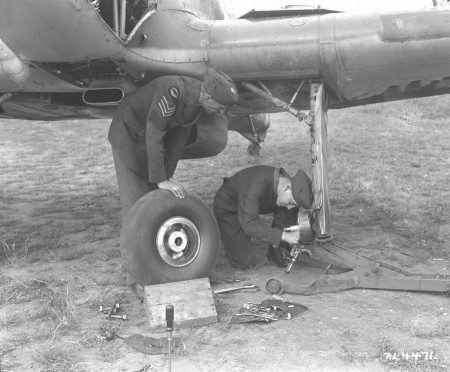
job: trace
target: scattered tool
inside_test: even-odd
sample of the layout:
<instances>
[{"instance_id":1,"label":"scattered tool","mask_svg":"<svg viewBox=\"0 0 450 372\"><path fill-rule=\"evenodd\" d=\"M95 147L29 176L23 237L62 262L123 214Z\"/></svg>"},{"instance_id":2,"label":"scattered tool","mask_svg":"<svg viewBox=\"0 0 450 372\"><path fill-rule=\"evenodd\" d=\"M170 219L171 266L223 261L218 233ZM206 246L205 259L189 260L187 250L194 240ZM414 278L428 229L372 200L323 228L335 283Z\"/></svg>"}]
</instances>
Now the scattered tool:
<instances>
[{"instance_id":1,"label":"scattered tool","mask_svg":"<svg viewBox=\"0 0 450 372\"><path fill-rule=\"evenodd\" d=\"M252 322L262 322L267 323L279 320L287 320L297 316L309 310L307 307L299 304L283 300L264 300L261 304L249 303L245 303L230 319L228 323L231 324L236 324Z\"/></svg>"},{"instance_id":2,"label":"scattered tool","mask_svg":"<svg viewBox=\"0 0 450 372\"><path fill-rule=\"evenodd\" d=\"M120 308L120 304L118 303L117 303L112 306L106 307L105 307L101 305L99 307L99 312L103 313L107 312L112 311L112 314L116 314L117 310Z\"/></svg>"},{"instance_id":3,"label":"scattered tool","mask_svg":"<svg viewBox=\"0 0 450 372\"><path fill-rule=\"evenodd\" d=\"M126 320L127 319L127 315L117 315L110 314L106 315L106 318L109 319L113 318L118 319Z\"/></svg>"},{"instance_id":4,"label":"scattered tool","mask_svg":"<svg viewBox=\"0 0 450 372\"><path fill-rule=\"evenodd\" d=\"M117 312L114 306L111 306L107 312L107 316L110 320L112 316L112 315L116 315Z\"/></svg>"},{"instance_id":5,"label":"scattered tool","mask_svg":"<svg viewBox=\"0 0 450 372\"><path fill-rule=\"evenodd\" d=\"M103 314L105 314L106 319L113 319L111 318L126 320L127 318L128 317L124 314L120 315L117 315L117 313L120 309L120 303L116 303L111 306L105 307L101 305L100 307L99 305L99 312Z\"/></svg>"},{"instance_id":6,"label":"scattered tool","mask_svg":"<svg viewBox=\"0 0 450 372\"><path fill-rule=\"evenodd\" d=\"M168 337L168 362L169 372L171 371L171 354L172 344L171 346L172 340L173 323L174 319L174 306L172 305L167 305L166 308L166 314L165 312L166 318Z\"/></svg>"},{"instance_id":7,"label":"scattered tool","mask_svg":"<svg viewBox=\"0 0 450 372\"><path fill-rule=\"evenodd\" d=\"M229 288L214 290L213 293L216 294L225 293L227 292L239 290L246 289L258 288L258 286L256 285L246 285L239 287Z\"/></svg>"}]
</instances>

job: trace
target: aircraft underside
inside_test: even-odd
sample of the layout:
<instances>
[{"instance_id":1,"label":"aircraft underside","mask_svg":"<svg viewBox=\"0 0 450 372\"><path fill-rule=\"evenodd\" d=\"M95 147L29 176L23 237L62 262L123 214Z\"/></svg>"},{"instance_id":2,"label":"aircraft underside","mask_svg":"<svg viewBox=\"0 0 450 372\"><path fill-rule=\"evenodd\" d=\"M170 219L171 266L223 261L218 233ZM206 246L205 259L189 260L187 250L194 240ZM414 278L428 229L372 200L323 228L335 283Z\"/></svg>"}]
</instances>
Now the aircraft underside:
<instances>
[{"instance_id":1,"label":"aircraft underside","mask_svg":"<svg viewBox=\"0 0 450 372\"><path fill-rule=\"evenodd\" d=\"M340 108L392 100L449 93L450 87L450 74L448 70L450 27L448 20L450 11L434 9L407 13L352 15L323 10L304 12L265 13L265 18L258 18L258 13L250 13L251 19L223 19L219 1L160 1L157 6L151 1L146 9L141 1L99 1L97 9L88 1L51 1L37 0L30 3L26 1L4 1L1 5L2 14L12 15L3 18L0 27L2 52L0 82L1 92L72 93L81 94L81 103L98 106L115 105L127 93L157 76L168 74L182 74L201 78L207 65L212 65L230 75L236 82L247 81L265 85L275 97L289 102L301 83L306 80L291 106L297 109L309 109L309 80L323 80L328 92L328 107ZM252 93L240 88L243 98L231 114L236 115L281 111ZM24 23L13 22L15 13L24 18ZM113 6L116 2L118 6L115 14ZM126 9L122 17L122 3Z\"/></svg>"}]
</instances>

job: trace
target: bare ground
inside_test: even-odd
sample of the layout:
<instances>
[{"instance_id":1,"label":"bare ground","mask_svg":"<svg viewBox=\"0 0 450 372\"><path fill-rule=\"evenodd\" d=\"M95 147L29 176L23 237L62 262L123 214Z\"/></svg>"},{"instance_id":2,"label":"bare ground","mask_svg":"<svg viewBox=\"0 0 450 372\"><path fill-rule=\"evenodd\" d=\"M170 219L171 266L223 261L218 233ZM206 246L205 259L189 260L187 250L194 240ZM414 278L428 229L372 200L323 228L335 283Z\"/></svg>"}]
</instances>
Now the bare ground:
<instances>
[{"instance_id":1,"label":"bare ground","mask_svg":"<svg viewBox=\"0 0 450 372\"><path fill-rule=\"evenodd\" d=\"M149 334L145 308L125 284L118 243L120 220L118 196L111 154L106 138L108 120L48 122L1 120L0 125L0 245L0 371L127 371L168 370L166 355L147 356L126 345L121 339L105 340L105 329L114 330L121 335ZM285 294L286 299L306 305L311 310L297 318L266 324L228 325L228 319L246 302L260 302L270 297L263 289L269 277L284 277L282 270L267 262L265 246L261 245L255 250L261 261L258 266L246 272L233 270L222 255L210 278L213 289L227 287L225 280L231 277L249 277L245 283L259 284L260 289L214 295L219 321L212 325L174 331L182 341L172 357L172 371L383 371L388 370L421 371L446 371L450 369L450 299L440 293L421 293L375 290L353 290L307 297ZM448 242L450 231L449 181L450 145L447 115L450 101L445 97L438 100L419 100L329 113L330 175L334 241L355 251L414 272L448 274L450 269ZM276 115L260 158L247 157L245 140L231 132L228 148L216 158L182 162L175 177L210 205L221 178L249 165L264 164L283 166L293 173L298 166L307 170L310 162L307 129L287 115ZM118 301L128 316L126 321L108 321L98 311L98 306ZM322 270L297 264L290 276L291 281L307 284L320 275Z\"/></svg>"}]
</instances>

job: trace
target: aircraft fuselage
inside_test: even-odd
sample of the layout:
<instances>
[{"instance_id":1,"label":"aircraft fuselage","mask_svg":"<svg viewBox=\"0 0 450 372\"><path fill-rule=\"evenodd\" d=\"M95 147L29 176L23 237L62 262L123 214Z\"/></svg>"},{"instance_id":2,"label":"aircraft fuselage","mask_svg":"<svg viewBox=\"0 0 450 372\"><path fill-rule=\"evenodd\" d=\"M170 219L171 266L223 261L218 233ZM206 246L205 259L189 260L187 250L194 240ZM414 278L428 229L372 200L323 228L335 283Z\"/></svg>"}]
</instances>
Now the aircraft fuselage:
<instances>
[{"instance_id":1,"label":"aircraft fuselage","mask_svg":"<svg viewBox=\"0 0 450 372\"><path fill-rule=\"evenodd\" d=\"M450 10L434 9L397 13L356 14L336 13L249 19L221 20L209 19L218 14L216 1L214 7L201 6L202 12L195 11L194 3L173 0L160 1L157 9L146 14L126 38L120 38L104 21L88 2L47 0L44 7L42 0L32 1L3 1L0 6L1 68L0 74L1 92L83 92L90 89L106 88L117 89L127 92L159 75L174 74L200 77L209 64L229 74L236 81L263 81L277 98L289 101L302 79L318 79L323 81L330 98L328 104L331 109L406 98L450 93ZM281 111L248 91L242 90L242 99L234 114L245 114ZM291 106L302 110L309 106L309 87L305 86ZM27 23L18 25L14 18L3 14L26 14ZM46 11L50 1L53 12Z\"/></svg>"}]
</instances>

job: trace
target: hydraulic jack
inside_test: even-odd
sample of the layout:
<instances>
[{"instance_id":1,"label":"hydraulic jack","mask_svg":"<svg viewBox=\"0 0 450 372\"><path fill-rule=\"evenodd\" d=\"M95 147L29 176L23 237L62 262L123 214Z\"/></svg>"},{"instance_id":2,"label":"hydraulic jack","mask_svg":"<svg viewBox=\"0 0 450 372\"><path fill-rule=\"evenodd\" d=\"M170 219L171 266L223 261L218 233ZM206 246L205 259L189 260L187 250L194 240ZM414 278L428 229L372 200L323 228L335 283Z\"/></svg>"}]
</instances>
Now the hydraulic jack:
<instances>
[{"instance_id":1,"label":"hydraulic jack","mask_svg":"<svg viewBox=\"0 0 450 372\"><path fill-rule=\"evenodd\" d=\"M301 285L275 278L269 279L266 284L266 288L269 293L279 295L283 293L288 293L304 295L312 295L321 293L334 292L347 289L358 288L416 291L450 293L450 276L437 274L415 274L389 264L376 261L353 252L343 247L339 247L333 243L325 243L309 248L313 256L298 255L297 261L306 263L313 266L322 267L326 266L320 278L307 285ZM330 272L341 272L335 275Z\"/></svg>"}]
</instances>

